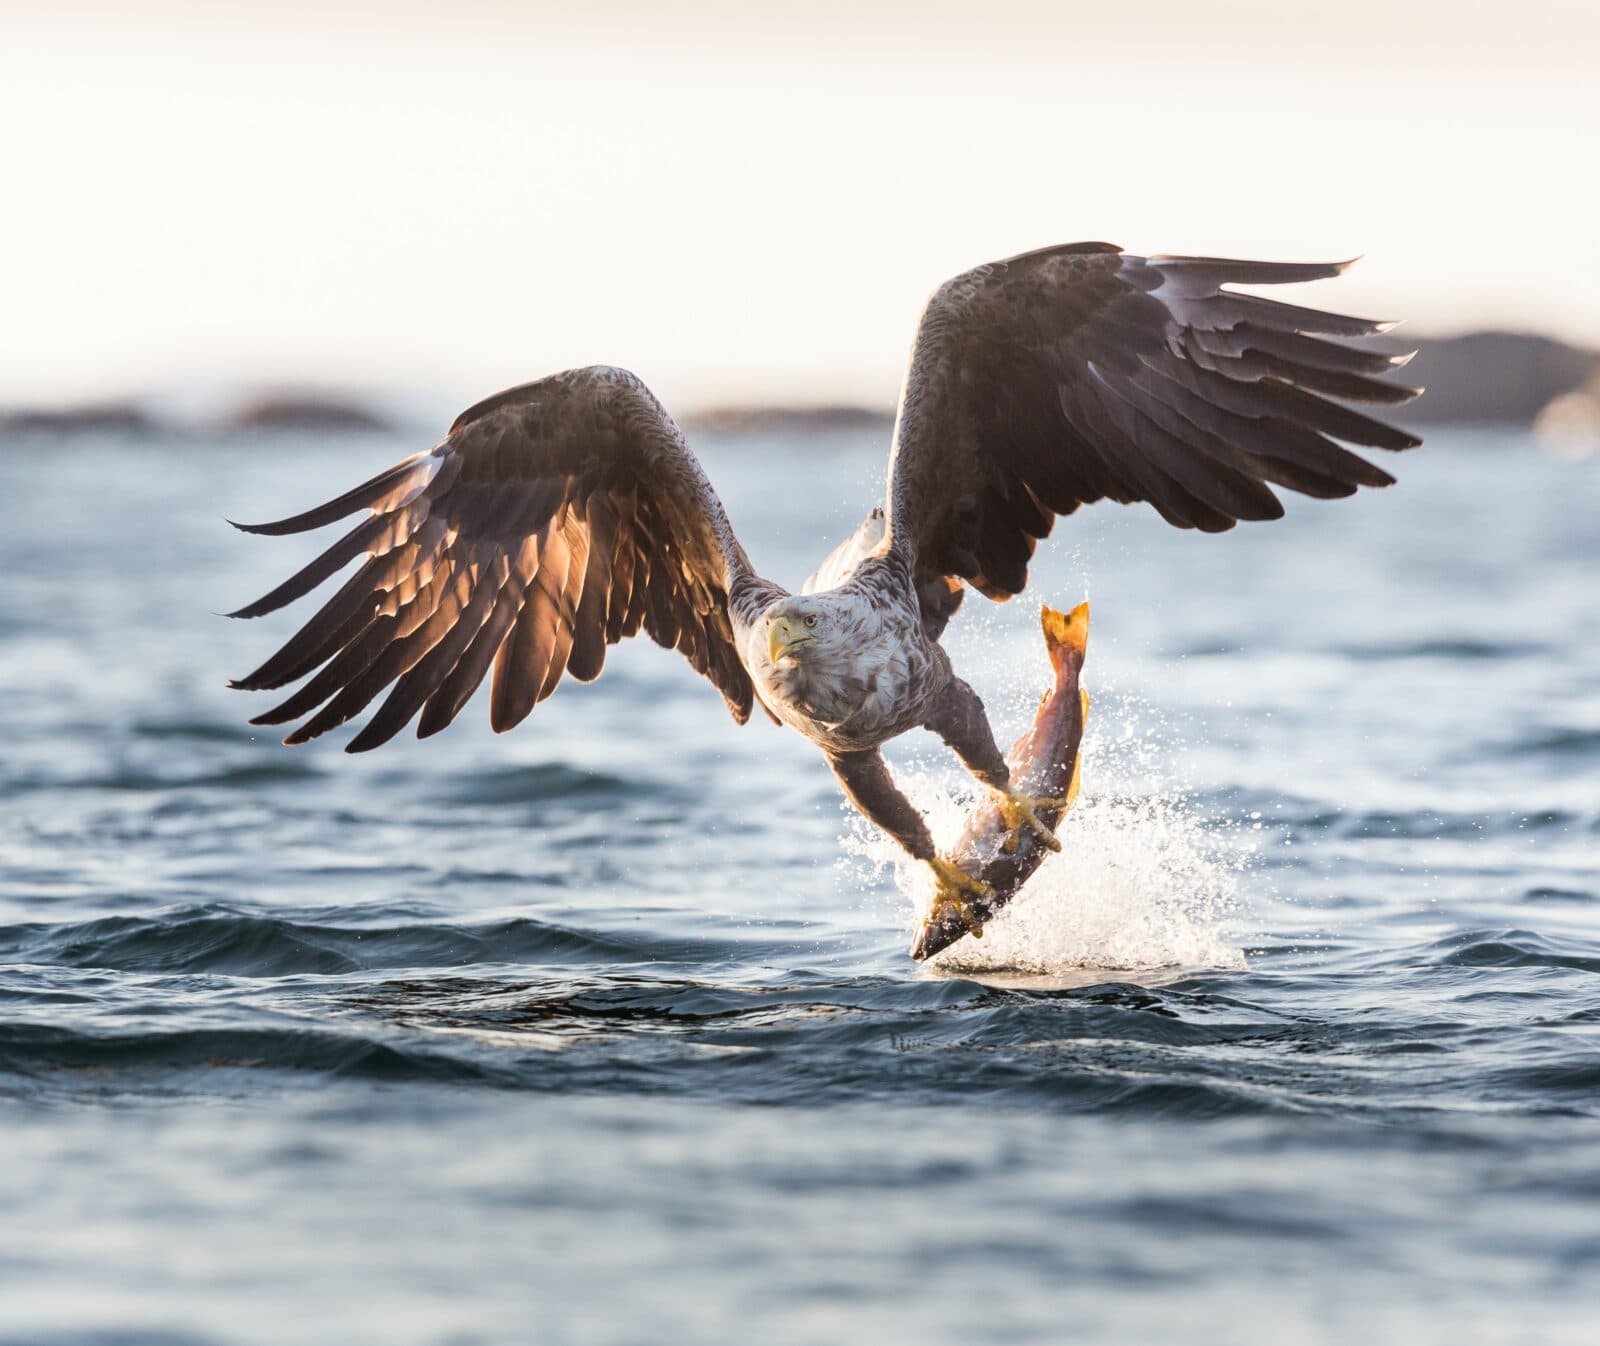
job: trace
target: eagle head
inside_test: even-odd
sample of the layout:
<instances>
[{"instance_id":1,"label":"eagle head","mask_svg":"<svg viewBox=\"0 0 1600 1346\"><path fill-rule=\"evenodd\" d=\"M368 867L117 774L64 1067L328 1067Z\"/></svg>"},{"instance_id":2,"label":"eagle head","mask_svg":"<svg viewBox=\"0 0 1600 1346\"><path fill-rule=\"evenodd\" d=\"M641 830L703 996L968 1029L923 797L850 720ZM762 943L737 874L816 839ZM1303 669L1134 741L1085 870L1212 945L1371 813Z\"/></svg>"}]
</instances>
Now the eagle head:
<instances>
[{"instance_id":1,"label":"eagle head","mask_svg":"<svg viewBox=\"0 0 1600 1346\"><path fill-rule=\"evenodd\" d=\"M849 585L841 588L786 597L771 605L751 632L751 670L764 701L781 719L811 736L823 730L833 733L842 723L856 723L868 711L869 732L877 722L869 710L875 696L886 704L879 709L892 710L898 705L896 667L904 671L905 660L895 633L885 621L883 606Z\"/></svg>"},{"instance_id":2,"label":"eagle head","mask_svg":"<svg viewBox=\"0 0 1600 1346\"><path fill-rule=\"evenodd\" d=\"M851 685L856 682L873 624L860 599L847 591L833 590L787 597L769 607L764 616L764 641L772 684L789 699L801 701L849 699Z\"/></svg>"},{"instance_id":3,"label":"eagle head","mask_svg":"<svg viewBox=\"0 0 1600 1346\"><path fill-rule=\"evenodd\" d=\"M835 657L846 653L849 634L858 624L838 609L839 605L831 594L813 594L789 597L773 605L765 613L768 651L772 666L776 669L786 661L814 668L832 663Z\"/></svg>"}]
</instances>

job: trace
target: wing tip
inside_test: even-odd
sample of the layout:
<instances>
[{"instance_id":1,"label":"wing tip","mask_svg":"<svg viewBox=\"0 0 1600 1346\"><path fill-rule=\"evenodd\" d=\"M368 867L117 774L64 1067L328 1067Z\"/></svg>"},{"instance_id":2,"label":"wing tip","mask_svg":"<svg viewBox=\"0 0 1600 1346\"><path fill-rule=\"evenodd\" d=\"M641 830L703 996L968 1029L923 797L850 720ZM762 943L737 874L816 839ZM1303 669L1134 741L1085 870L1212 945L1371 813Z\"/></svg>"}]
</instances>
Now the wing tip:
<instances>
[{"instance_id":1,"label":"wing tip","mask_svg":"<svg viewBox=\"0 0 1600 1346\"><path fill-rule=\"evenodd\" d=\"M1172 253L1153 253L1143 260L1164 269L1209 273L1222 284L1269 285L1301 283L1340 276L1365 258L1365 254L1358 253L1347 258L1327 261L1272 261L1248 258ZM1224 275L1228 271L1238 272L1233 276Z\"/></svg>"},{"instance_id":2,"label":"wing tip","mask_svg":"<svg viewBox=\"0 0 1600 1346\"><path fill-rule=\"evenodd\" d=\"M526 719L533 709L531 704L524 708L499 699L491 695L491 702L489 722L492 732L499 735L511 732Z\"/></svg>"},{"instance_id":3,"label":"wing tip","mask_svg":"<svg viewBox=\"0 0 1600 1346\"><path fill-rule=\"evenodd\" d=\"M391 691L390 700L386 700L385 705L343 748L344 753L354 755L371 751L384 745L396 736L410 720L410 714L396 723L385 723L382 710L387 709L395 694Z\"/></svg>"},{"instance_id":4,"label":"wing tip","mask_svg":"<svg viewBox=\"0 0 1600 1346\"><path fill-rule=\"evenodd\" d=\"M308 531L304 526L295 526L301 516L294 516L288 519L248 523L225 517L225 521L236 530L249 534L263 536L280 536L299 531Z\"/></svg>"}]
</instances>

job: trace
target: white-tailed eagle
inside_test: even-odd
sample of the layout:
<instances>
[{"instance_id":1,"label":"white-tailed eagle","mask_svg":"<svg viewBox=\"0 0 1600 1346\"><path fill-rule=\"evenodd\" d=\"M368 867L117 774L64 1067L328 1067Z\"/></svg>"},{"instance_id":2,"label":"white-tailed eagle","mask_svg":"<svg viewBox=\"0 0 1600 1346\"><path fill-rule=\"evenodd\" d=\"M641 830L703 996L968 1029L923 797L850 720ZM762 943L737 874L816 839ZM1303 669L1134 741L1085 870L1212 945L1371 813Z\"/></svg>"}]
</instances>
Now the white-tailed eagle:
<instances>
[{"instance_id":1,"label":"white-tailed eagle","mask_svg":"<svg viewBox=\"0 0 1600 1346\"><path fill-rule=\"evenodd\" d=\"M304 720L284 741L300 744L352 719L388 688L386 699L346 748L362 752L384 743L420 714L418 736L434 735L453 720L492 668L489 717L497 732L516 726L569 675L583 682L600 676L608 646L643 631L712 680L740 724L758 704L820 746L853 804L937 874L940 903L960 909L979 881L937 853L922 816L896 787L878 749L916 726L935 731L1003 805L1010 828L1042 828L1034 800L1014 790L978 695L955 674L938 638L969 587L1000 602L1024 590L1032 551L1057 518L1093 501L1148 502L1173 526L1215 531L1284 513L1272 486L1330 499L1394 479L1341 444L1404 451L1421 441L1344 404L1400 404L1418 391L1379 378L1407 358L1347 344L1385 327L1228 289L1330 278L1344 267L1125 254L1111 244L1081 243L1032 252L967 271L938 288L923 310L904 383L891 447L887 499L795 595L754 572L717 496L678 427L636 376L608 366L571 370L495 395L463 412L440 443L314 510L246 531L287 535L362 514L361 522L302 570L235 616L254 617L279 609L358 561L354 574L278 652L233 686L263 690L310 678L256 725Z\"/></svg>"}]
</instances>

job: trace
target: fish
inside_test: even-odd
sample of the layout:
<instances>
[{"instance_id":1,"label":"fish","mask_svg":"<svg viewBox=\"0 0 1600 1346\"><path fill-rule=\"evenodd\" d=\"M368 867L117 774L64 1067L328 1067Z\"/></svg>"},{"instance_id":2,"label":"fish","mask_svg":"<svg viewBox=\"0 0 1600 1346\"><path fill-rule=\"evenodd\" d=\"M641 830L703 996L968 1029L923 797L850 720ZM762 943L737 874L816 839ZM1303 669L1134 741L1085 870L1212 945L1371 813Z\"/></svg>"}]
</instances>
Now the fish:
<instances>
[{"instance_id":1,"label":"fish","mask_svg":"<svg viewBox=\"0 0 1600 1346\"><path fill-rule=\"evenodd\" d=\"M1077 797L1081 781L1079 752L1091 701L1079 684L1089 631L1089 606L1085 601L1065 614L1043 605L1040 621L1052 670L1052 684L1043 697L1030 728L1012 746L1006 757L1013 785L1030 795L1065 801L1038 806L1038 817L1053 833ZM953 910L924 920L911 945L910 957L923 962L968 935L981 939L983 927L1018 894L1052 848L1031 829L1022 829L1010 851L1005 848L1012 834L998 803L988 799L972 810L950 855L954 862L989 886L989 895L968 900L967 920Z\"/></svg>"}]
</instances>

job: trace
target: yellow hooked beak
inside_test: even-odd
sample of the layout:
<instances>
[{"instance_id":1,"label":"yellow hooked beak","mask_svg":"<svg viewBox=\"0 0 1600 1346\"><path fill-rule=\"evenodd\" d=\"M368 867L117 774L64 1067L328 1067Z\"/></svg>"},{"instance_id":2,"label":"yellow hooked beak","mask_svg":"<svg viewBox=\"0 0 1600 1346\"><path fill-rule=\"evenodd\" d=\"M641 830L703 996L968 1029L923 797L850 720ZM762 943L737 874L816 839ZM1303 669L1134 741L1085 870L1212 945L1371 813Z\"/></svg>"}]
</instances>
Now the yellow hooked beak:
<instances>
[{"instance_id":1,"label":"yellow hooked beak","mask_svg":"<svg viewBox=\"0 0 1600 1346\"><path fill-rule=\"evenodd\" d=\"M776 664L798 646L811 642L814 638L798 620L785 616L772 618L769 629L769 651L771 662Z\"/></svg>"}]
</instances>

